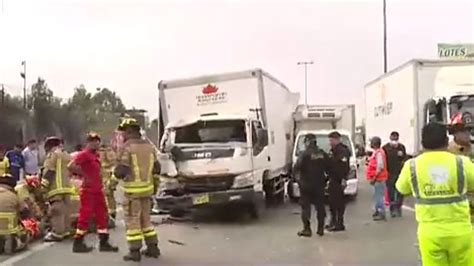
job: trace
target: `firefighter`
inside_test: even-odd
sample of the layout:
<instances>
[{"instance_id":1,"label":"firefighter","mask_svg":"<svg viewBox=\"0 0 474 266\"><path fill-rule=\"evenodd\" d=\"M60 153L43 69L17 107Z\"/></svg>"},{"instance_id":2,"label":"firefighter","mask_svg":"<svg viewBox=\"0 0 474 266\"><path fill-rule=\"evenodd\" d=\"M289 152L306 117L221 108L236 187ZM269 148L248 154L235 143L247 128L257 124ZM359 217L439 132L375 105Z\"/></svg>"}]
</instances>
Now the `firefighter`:
<instances>
[{"instance_id":1,"label":"firefighter","mask_svg":"<svg viewBox=\"0 0 474 266\"><path fill-rule=\"evenodd\" d=\"M71 158L63 149L63 143L61 139L57 137L51 137L46 139L44 146L44 148L47 154L44 162L44 166L42 180L41 182L46 192L46 199L50 206L49 211L51 226L51 231L45 236L44 241L49 242L57 242L62 241L65 237L69 236L71 230L70 225L70 197L72 193L72 190L69 179L69 173L67 166Z\"/></svg>"},{"instance_id":2,"label":"firefighter","mask_svg":"<svg viewBox=\"0 0 474 266\"><path fill-rule=\"evenodd\" d=\"M469 212L469 203L465 194L469 191L474 191L474 165L467 157L455 155L446 151L448 144L448 139L445 126L437 123L430 123L422 128L422 143L424 151L421 155L406 162L403 167L396 185L397 190L404 195L412 195L415 199L416 219L418 223L417 233L422 261L423 265L470 266L474 265L474 261L472 234L472 227Z\"/></svg>"},{"instance_id":3,"label":"firefighter","mask_svg":"<svg viewBox=\"0 0 474 266\"><path fill-rule=\"evenodd\" d=\"M41 220L43 216L43 213L38 203L38 196L41 192L41 184L39 179L37 175L27 175L24 180L20 181L15 187L15 190L19 198L20 202L24 203L27 206L31 213L31 217L33 217L38 220Z\"/></svg>"},{"instance_id":4,"label":"firefighter","mask_svg":"<svg viewBox=\"0 0 474 266\"><path fill-rule=\"evenodd\" d=\"M2 176L10 172L10 166L8 158L5 155L5 149L1 144L0 147L0 176Z\"/></svg>"},{"instance_id":5,"label":"firefighter","mask_svg":"<svg viewBox=\"0 0 474 266\"><path fill-rule=\"evenodd\" d=\"M317 233L320 237L324 235L325 208L324 200L325 194L326 174L328 167L328 155L322 150L318 148L315 134L309 134L305 136L306 150L299 156L295 166L294 171L299 174L300 180L298 181L301 193L300 202L302 209L302 213L303 231L298 232L298 236L310 237L312 234L310 223L312 205L316 206L318 224Z\"/></svg>"},{"instance_id":6,"label":"firefighter","mask_svg":"<svg viewBox=\"0 0 474 266\"><path fill-rule=\"evenodd\" d=\"M341 142L341 134L335 130L328 135L331 147L331 150L329 155L330 159L329 164L329 201L331 216L330 224L327 227L329 231L345 231L344 219L345 205L344 191L348 174L350 170L350 159L351 153L347 146Z\"/></svg>"},{"instance_id":7,"label":"firefighter","mask_svg":"<svg viewBox=\"0 0 474 266\"><path fill-rule=\"evenodd\" d=\"M3 253L11 254L11 253L25 249L29 241L28 234L22 227L18 221L28 216L28 210L24 205L23 206L14 190L17 180L7 173L3 173L0 177L0 254Z\"/></svg>"},{"instance_id":8,"label":"firefighter","mask_svg":"<svg viewBox=\"0 0 474 266\"><path fill-rule=\"evenodd\" d=\"M123 120L119 126L119 129L125 132L125 142L118 157L118 164L115 169L114 173L117 178L121 179L121 184L124 192L125 200L123 205L126 225L126 237L129 244L129 253L123 259L126 261L141 261L141 255L140 250L142 247L142 240L146 245L146 249L142 254L148 257L158 258L160 254L158 246L158 241L157 234L150 220L150 212L152 203L150 198L154 189L153 180L155 174L159 174L159 165L156 159L154 147L149 143L141 138L140 130L140 126L135 119L129 118Z\"/></svg>"},{"instance_id":9,"label":"firefighter","mask_svg":"<svg viewBox=\"0 0 474 266\"><path fill-rule=\"evenodd\" d=\"M117 160L115 152L111 148L106 145L102 145L99 151L99 155L101 166L101 175L104 189L104 193L106 198L108 213L109 228L115 228L116 210L116 203L114 195L118 182L118 181L112 174Z\"/></svg>"},{"instance_id":10,"label":"firefighter","mask_svg":"<svg viewBox=\"0 0 474 266\"><path fill-rule=\"evenodd\" d=\"M118 252L118 247L111 245L109 241L109 234L107 228L107 210L100 173L100 163L98 153L101 139L98 134L92 132L87 135L87 145L85 149L78 154L68 166L71 172L83 178L80 194L80 204L79 215L77 221L77 229L74 238L73 253L87 253L92 251L92 248L88 246L84 243L84 238L88 230L89 222L94 216L98 235L100 240L99 245L99 251L104 252Z\"/></svg>"}]
</instances>

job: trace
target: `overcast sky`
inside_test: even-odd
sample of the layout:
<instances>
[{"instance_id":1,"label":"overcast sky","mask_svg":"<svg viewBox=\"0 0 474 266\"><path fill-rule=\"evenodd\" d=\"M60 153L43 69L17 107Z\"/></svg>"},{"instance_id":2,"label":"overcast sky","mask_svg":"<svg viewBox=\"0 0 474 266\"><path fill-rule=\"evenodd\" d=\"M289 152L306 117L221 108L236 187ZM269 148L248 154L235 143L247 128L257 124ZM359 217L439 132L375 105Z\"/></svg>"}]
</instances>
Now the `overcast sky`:
<instances>
[{"instance_id":1,"label":"overcast sky","mask_svg":"<svg viewBox=\"0 0 474 266\"><path fill-rule=\"evenodd\" d=\"M314 60L315 64L308 69L309 103L358 103L362 101L363 85L383 73L382 44L382 0L347 1L179 1L61 0L3 0L3 10L0 15L0 83L6 83L8 92L19 95L23 84L19 74L22 60L27 60L27 83L29 87L39 76L45 79L56 95L63 97L71 96L75 87L82 83L91 91L98 87L106 87L117 91L127 105L148 109L153 117L157 112L157 84L159 80L261 67L284 82L291 90L304 92L304 71L295 64L300 60ZM389 69L413 58L437 58L437 42L474 42L474 0L387 0Z\"/></svg>"}]
</instances>

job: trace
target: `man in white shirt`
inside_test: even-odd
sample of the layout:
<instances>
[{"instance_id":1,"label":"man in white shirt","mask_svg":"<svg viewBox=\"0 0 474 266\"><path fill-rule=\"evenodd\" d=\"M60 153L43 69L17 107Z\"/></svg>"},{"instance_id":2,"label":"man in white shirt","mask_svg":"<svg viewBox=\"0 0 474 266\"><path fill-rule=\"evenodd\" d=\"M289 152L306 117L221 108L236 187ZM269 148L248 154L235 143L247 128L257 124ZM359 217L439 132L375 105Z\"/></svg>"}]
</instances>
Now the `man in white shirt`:
<instances>
[{"instance_id":1,"label":"man in white shirt","mask_svg":"<svg viewBox=\"0 0 474 266\"><path fill-rule=\"evenodd\" d=\"M39 172L39 155L36 140L32 140L28 141L27 146L22 152L25 162L25 174L28 175L38 174Z\"/></svg>"}]
</instances>

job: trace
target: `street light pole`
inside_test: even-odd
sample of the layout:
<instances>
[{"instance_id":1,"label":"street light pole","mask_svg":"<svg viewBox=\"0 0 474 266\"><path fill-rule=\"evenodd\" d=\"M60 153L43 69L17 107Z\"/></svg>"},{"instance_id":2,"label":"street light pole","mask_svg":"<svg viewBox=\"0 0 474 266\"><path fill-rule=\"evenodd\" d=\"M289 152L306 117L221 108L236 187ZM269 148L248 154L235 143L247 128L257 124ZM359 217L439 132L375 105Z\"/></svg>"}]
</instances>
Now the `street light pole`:
<instances>
[{"instance_id":1,"label":"street light pole","mask_svg":"<svg viewBox=\"0 0 474 266\"><path fill-rule=\"evenodd\" d=\"M314 64L314 62L312 61L301 61L303 62L298 62L297 65L304 65L305 77L305 104L307 107L308 103L308 99L307 86L307 66L310 65Z\"/></svg>"},{"instance_id":2,"label":"street light pole","mask_svg":"<svg viewBox=\"0 0 474 266\"><path fill-rule=\"evenodd\" d=\"M23 72L19 74L21 75L21 76L24 80L23 94L24 98L23 105L24 103L24 109L27 109L27 100L26 83L26 61L22 61L21 63L23 67Z\"/></svg>"}]
</instances>

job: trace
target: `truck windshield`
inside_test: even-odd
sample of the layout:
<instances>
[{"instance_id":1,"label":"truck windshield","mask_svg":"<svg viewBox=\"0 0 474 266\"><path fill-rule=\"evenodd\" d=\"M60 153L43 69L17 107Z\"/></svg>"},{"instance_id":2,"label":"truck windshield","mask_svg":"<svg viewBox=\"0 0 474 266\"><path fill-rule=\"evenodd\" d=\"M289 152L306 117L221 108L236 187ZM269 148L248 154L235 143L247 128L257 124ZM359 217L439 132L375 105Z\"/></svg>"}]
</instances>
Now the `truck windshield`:
<instances>
[{"instance_id":1,"label":"truck windshield","mask_svg":"<svg viewBox=\"0 0 474 266\"><path fill-rule=\"evenodd\" d=\"M218 121L199 121L193 124L178 128L175 129L175 143L216 143L239 142L247 142L247 137L245 127L245 120L220 120Z\"/></svg>"},{"instance_id":2,"label":"truck windshield","mask_svg":"<svg viewBox=\"0 0 474 266\"><path fill-rule=\"evenodd\" d=\"M474 115L474 95L468 95L464 96L455 96L450 99L450 103L449 105L450 111L450 115L451 119L458 114L462 114L463 116L467 114Z\"/></svg>"},{"instance_id":3,"label":"truck windshield","mask_svg":"<svg viewBox=\"0 0 474 266\"><path fill-rule=\"evenodd\" d=\"M322 134L316 134L317 142L319 148L323 150L327 153L329 153L331 148L328 135ZM297 145L295 155L299 157L299 154L305 150L305 142L304 144L305 135L300 135L297 141ZM348 147L351 153L351 155L355 153L352 149L351 141L347 135L342 135L341 138L341 142Z\"/></svg>"}]
</instances>

